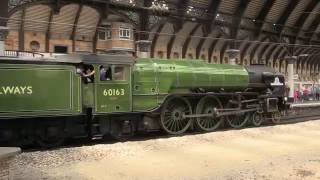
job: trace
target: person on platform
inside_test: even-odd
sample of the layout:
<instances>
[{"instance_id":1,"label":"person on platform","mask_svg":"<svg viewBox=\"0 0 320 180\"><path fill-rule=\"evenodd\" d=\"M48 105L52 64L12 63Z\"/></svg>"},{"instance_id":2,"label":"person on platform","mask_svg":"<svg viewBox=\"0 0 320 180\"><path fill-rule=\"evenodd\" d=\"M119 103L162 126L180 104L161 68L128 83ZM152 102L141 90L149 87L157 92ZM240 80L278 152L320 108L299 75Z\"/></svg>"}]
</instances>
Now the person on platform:
<instances>
[{"instance_id":1,"label":"person on platform","mask_svg":"<svg viewBox=\"0 0 320 180\"><path fill-rule=\"evenodd\" d=\"M306 87L303 91L303 100L309 100L308 95L309 97L309 91Z\"/></svg>"},{"instance_id":2,"label":"person on platform","mask_svg":"<svg viewBox=\"0 0 320 180\"><path fill-rule=\"evenodd\" d=\"M296 90L294 92L294 102L297 102L299 99L299 92L300 91Z\"/></svg>"},{"instance_id":3,"label":"person on platform","mask_svg":"<svg viewBox=\"0 0 320 180\"><path fill-rule=\"evenodd\" d=\"M300 89L299 94L299 99L302 103L303 101L303 91L304 90Z\"/></svg>"}]
</instances>

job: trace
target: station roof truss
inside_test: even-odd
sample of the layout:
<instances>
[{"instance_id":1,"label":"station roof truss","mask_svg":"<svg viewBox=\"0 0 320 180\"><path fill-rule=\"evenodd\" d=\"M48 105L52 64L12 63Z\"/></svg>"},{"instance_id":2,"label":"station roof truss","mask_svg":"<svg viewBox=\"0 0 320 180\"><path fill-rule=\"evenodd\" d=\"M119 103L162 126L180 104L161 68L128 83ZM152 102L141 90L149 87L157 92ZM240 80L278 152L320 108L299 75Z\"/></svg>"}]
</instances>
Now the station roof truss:
<instances>
[{"instance_id":1,"label":"station roof truss","mask_svg":"<svg viewBox=\"0 0 320 180\"><path fill-rule=\"evenodd\" d=\"M61 36L74 40L83 35L87 41L96 41L97 32L103 19L111 15L119 15L134 26L136 40L152 40L151 51L151 56L155 56L157 47L164 47L167 59L172 57L177 48L181 48L180 58L187 57L189 48L194 50L197 59L203 54L211 61L214 51L218 51L221 62L227 49L240 49L239 59L242 63L245 59L251 62L257 59L263 59L265 63L282 64L286 56L300 56L296 53L310 53L308 57L301 57L302 66L312 63L313 67L320 64L316 59L320 53L320 0L214 0L9 0L9 11L10 17L7 23L11 29L41 31L46 33L48 37Z\"/></svg>"}]
</instances>

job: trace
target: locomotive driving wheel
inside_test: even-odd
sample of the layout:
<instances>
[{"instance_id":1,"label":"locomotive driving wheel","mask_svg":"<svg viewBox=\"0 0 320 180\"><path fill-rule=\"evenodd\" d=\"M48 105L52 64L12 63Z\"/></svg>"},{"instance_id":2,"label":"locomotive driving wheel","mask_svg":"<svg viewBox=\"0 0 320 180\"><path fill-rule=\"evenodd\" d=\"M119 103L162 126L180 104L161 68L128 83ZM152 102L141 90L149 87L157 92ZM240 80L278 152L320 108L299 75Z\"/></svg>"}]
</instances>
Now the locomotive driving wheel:
<instances>
[{"instance_id":1,"label":"locomotive driving wheel","mask_svg":"<svg viewBox=\"0 0 320 180\"><path fill-rule=\"evenodd\" d=\"M271 121L275 124L276 124L280 123L281 119L281 115L279 111L274 111L276 112L272 112L271 115Z\"/></svg>"},{"instance_id":2,"label":"locomotive driving wheel","mask_svg":"<svg viewBox=\"0 0 320 180\"><path fill-rule=\"evenodd\" d=\"M245 113L240 113L232 115L230 115L226 116L226 119L229 125L234 128L238 129L243 127L246 124L250 117L250 113L248 112L243 112ZM238 106L239 105L232 102L234 101L236 102L237 100L234 96L231 101L228 102L226 107L229 109L230 108L237 108ZM245 99L243 98L245 97L241 96L241 100Z\"/></svg>"},{"instance_id":3,"label":"locomotive driving wheel","mask_svg":"<svg viewBox=\"0 0 320 180\"><path fill-rule=\"evenodd\" d=\"M222 121L222 117L215 117L214 114L215 109L222 109L222 105L218 98L214 96L206 96L202 98L201 98L196 107L196 114L212 114L212 116L208 117L197 117L195 123L196 121L196 125L199 130L207 132L212 131L218 128L221 124L223 120Z\"/></svg>"},{"instance_id":4,"label":"locomotive driving wheel","mask_svg":"<svg viewBox=\"0 0 320 180\"><path fill-rule=\"evenodd\" d=\"M260 126L264 120L264 116L263 113L260 113L256 111L256 113L255 111L252 115L252 124L256 127Z\"/></svg>"},{"instance_id":5,"label":"locomotive driving wheel","mask_svg":"<svg viewBox=\"0 0 320 180\"><path fill-rule=\"evenodd\" d=\"M164 104L161 112L160 123L161 126L168 134L177 135L184 133L190 126L192 122L191 118L187 118L183 116L186 115L191 115L192 111L191 106L187 99L180 97L178 97L174 96L166 100L165 104Z\"/></svg>"}]
</instances>

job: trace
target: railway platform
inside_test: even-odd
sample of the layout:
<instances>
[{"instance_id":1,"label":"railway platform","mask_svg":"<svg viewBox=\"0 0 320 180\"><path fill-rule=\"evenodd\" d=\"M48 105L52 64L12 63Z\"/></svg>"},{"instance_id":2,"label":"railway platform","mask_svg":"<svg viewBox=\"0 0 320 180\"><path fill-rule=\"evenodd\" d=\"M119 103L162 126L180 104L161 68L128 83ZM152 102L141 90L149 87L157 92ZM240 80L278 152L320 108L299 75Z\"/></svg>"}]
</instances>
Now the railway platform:
<instances>
[{"instance_id":1,"label":"railway platform","mask_svg":"<svg viewBox=\"0 0 320 180\"><path fill-rule=\"evenodd\" d=\"M298 102L291 104L292 109L293 108L306 107L316 107L320 106L320 101L305 101L303 102Z\"/></svg>"},{"instance_id":2,"label":"railway platform","mask_svg":"<svg viewBox=\"0 0 320 180\"><path fill-rule=\"evenodd\" d=\"M15 156L21 152L21 150L20 148L10 147L0 147L0 179L3 180L9 179L9 167L11 162L14 158Z\"/></svg>"}]
</instances>

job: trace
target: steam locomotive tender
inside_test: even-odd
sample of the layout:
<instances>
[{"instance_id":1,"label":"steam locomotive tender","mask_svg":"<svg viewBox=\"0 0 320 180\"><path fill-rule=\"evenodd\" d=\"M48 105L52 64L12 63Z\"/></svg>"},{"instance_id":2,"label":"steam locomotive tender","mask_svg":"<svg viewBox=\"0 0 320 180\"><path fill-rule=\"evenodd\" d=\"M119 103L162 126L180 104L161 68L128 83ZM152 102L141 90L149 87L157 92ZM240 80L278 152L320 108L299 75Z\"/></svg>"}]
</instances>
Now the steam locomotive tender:
<instances>
[{"instance_id":1,"label":"steam locomotive tender","mask_svg":"<svg viewBox=\"0 0 320 180\"><path fill-rule=\"evenodd\" d=\"M226 123L235 128L241 128L249 122L258 127L264 120L270 120L276 124L280 119L280 112L286 108L284 76L267 67L260 65L244 67L238 65L218 64L210 64L197 60L171 60L149 59L137 59L124 55L97 55L80 54L60 56L54 59L25 59L0 57L0 142L12 143L21 145L35 142L44 147L57 146L67 138L82 138L87 137L96 139L109 135L122 140L127 138L138 132L146 132L163 130L169 134L176 135L181 134L188 130L213 131ZM82 72L85 68L95 72L94 77L82 77Z\"/></svg>"}]
</instances>

